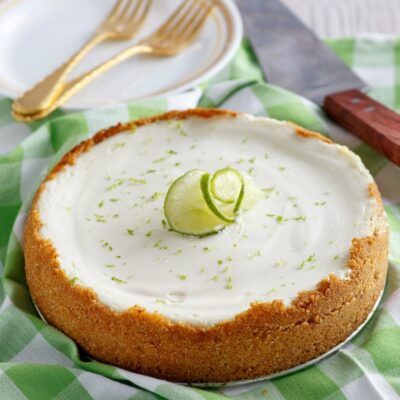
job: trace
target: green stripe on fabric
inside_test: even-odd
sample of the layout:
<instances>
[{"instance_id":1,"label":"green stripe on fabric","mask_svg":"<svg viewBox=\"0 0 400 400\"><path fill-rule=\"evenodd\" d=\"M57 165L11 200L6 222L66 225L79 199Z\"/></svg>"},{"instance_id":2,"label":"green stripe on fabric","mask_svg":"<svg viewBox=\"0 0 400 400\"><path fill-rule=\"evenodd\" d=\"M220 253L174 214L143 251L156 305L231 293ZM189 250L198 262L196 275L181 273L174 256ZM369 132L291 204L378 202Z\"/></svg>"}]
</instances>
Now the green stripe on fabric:
<instances>
[{"instance_id":1,"label":"green stripe on fabric","mask_svg":"<svg viewBox=\"0 0 400 400\"><path fill-rule=\"evenodd\" d=\"M56 119L64 116L68 114L63 110L59 108L52 113L48 116L43 119L28 123L27 125L31 130L33 132L37 130L41 127Z\"/></svg>"},{"instance_id":2,"label":"green stripe on fabric","mask_svg":"<svg viewBox=\"0 0 400 400\"><path fill-rule=\"evenodd\" d=\"M2 264L5 264L6 260L6 255L7 247L10 236L12 229L14 223L20 207L19 205L4 207L0 205L0 227L1 225L0 234L0 250L1 248L0 255Z\"/></svg>"},{"instance_id":3,"label":"green stripe on fabric","mask_svg":"<svg viewBox=\"0 0 400 400\"><path fill-rule=\"evenodd\" d=\"M386 205L385 208L386 213L387 215L389 226L390 231L393 231L400 232L400 220L394 212L391 206Z\"/></svg>"},{"instance_id":4,"label":"green stripe on fabric","mask_svg":"<svg viewBox=\"0 0 400 400\"><path fill-rule=\"evenodd\" d=\"M50 134L50 139L54 152L56 152L62 149L68 149L79 140L83 140L87 135L88 129L85 116L81 113L66 117L62 117L55 120L49 122L48 126Z\"/></svg>"},{"instance_id":5,"label":"green stripe on fabric","mask_svg":"<svg viewBox=\"0 0 400 400\"><path fill-rule=\"evenodd\" d=\"M253 86L252 90L264 107L268 116L275 119L291 121L305 128L323 133L325 132L325 126L323 122L313 110L307 107L303 101L299 99L299 97L282 89L272 85L259 84Z\"/></svg>"},{"instance_id":6,"label":"green stripe on fabric","mask_svg":"<svg viewBox=\"0 0 400 400\"><path fill-rule=\"evenodd\" d=\"M10 368L5 372L7 375L25 395L28 399L37 400L51 400L73 382L75 378L74 374L67 369L57 365L45 365L37 364L33 366L27 363L21 363Z\"/></svg>"},{"instance_id":7,"label":"green stripe on fabric","mask_svg":"<svg viewBox=\"0 0 400 400\"><path fill-rule=\"evenodd\" d=\"M163 398L154 394L144 391L142 391L132 396L129 400L163 400Z\"/></svg>"},{"instance_id":8,"label":"green stripe on fabric","mask_svg":"<svg viewBox=\"0 0 400 400\"><path fill-rule=\"evenodd\" d=\"M11 114L11 108L12 102L10 99L6 98L1 98L0 101L0 127L7 125L8 125L15 122Z\"/></svg>"},{"instance_id":9,"label":"green stripe on fabric","mask_svg":"<svg viewBox=\"0 0 400 400\"><path fill-rule=\"evenodd\" d=\"M86 390L79 381L78 379L75 379L69 384L60 392L54 397L54 400L69 400L73 399L86 400L93 400L92 396ZM51 368L50 365L49 368Z\"/></svg>"},{"instance_id":10,"label":"green stripe on fabric","mask_svg":"<svg viewBox=\"0 0 400 400\"><path fill-rule=\"evenodd\" d=\"M355 44L353 66L356 67L366 67L370 68L377 67L384 67L389 68L393 66L395 61L394 52L395 48L392 41L380 41L378 45L374 45L374 39L366 38L355 38ZM373 54L371 53L373 50Z\"/></svg>"},{"instance_id":11,"label":"green stripe on fabric","mask_svg":"<svg viewBox=\"0 0 400 400\"><path fill-rule=\"evenodd\" d=\"M20 310L25 311L28 319L32 318L34 319L30 321L36 326L36 325L33 321L36 318L32 315L36 315L36 311L33 305L27 286L7 279L3 279L3 283L6 294L11 301L14 306L18 308L18 311L21 312Z\"/></svg>"},{"instance_id":12,"label":"green stripe on fabric","mask_svg":"<svg viewBox=\"0 0 400 400\"><path fill-rule=\"evenodd\" d=\"M398 369L399 367L400 341L400 326L373 332L371 334L362 347L370 354L379 372L383 373L394 369Z\"/></svg>"},{"instance_id":13,"label":"green stripe on fabric","mask_svg":"<svg viewBox=\"0 0 400 400\"><path fill-rule=\"evenodd\" d=\"M157 99L143 100L136 102L128 104L128 109L129 115L132 120L149 117L155 115L160 114L167 111L168 105L166 99L159 98Z\"/></svg>"},{"instance_id":14,"label":"green stripe on fabric","mask_svg":"<svg viewBox=\"0 0 400 400\"><path fill-rule=\"evenodd\" d=\"M325 40L325 42L331 50L343 60L347 65L352 66L354 62L355 40L351 38L346 38L344 39L329 39Z\"/></svg>"},{"instance_id":15,"label":"green stripe on fabric","mask_svg":"<svg viewBox=\"0 0 400 400\"><path fill-rule=\"evenodd\" d=\"M40 329L41 334L46 340L50 344L56 348L61 352L71 359L79 359L79 353L76 344L70 338L59 331L55 328L46 324L46 323L42 321L37 321L43 325ZM102 370L100 369L97 373L101 374Z\"/></svg>"},{"instance_id":16,"label":"green stripe on fabric","mask_svg":"<svg viewBox=\"0 0 400 400\"><path fill-rule=\"evenodd\" d=\"M337 386L342 387L364 375L364 372L362 368L360 368L359 363L355 356L351 353L345 352L338 352L336 355L325 360L318 364L317 368L320 370L332 380L334 381Z\"/></svg>"},{"instance_id":17,"label":"green stripe on fabric","mask_svg":"<svg viewBox=\"0 0 400 400\"><path fill-rule=\"evenodd\" d=\"M23 158L23 152L21 147L17 147L15 150L3 156L0 156L0 205L3 207L16 206L21 204L20 191L21 165Z\"/></svg>"},{"instance_id":18,"label":"green stripe on fabric","mask_svg":"<svg viewBox=\"0 0 400 400\"><path fill-rule=\"evenodd\" d=\"M0 330L1 334L0 347L0 362L9 361L21 351L38 333L37 329L25 315L25 314L14 307L14 306L10 306L0 314Z\"/></svg>"},{"instance_id":19,"label":"green stripe on fabric","mask_svg":"<svg viewBox=\"0 0 400 400\"><path fill-rule=\"evenodd\" d=\"M389 384L399 395L400 397L400 366L399 368L391 370L392 371L385 372L382 374L385 379Z\"/></svg>"},{"instance_id":20,"label":"green stripe on fabric","mask_svg":"<svg viewBox=\"0 0 400 400\"><path fill-rule=\"evenodd\" d=\"M47 125L44 125L38 130L24 141L21 145L22 149L23 149L24 159L32 159L43 158L48 157L54 154L54 150L51 144L50 137L50 133Z\"/></svg>"},{"instance_id":21,"label":"green stripe on fabric","mask_svg":"<svg viewBox=\"0 0 400 400\"><path fill-rule=\"evenodd\" d=\"M400 111L400 39L396 39L394 45L395 52L394 55L395 80L394 97L394 108L398 111Z\"/></svg>"},{"instance_id":22,"label":"green stripe on fabric","mask_svg":"<svg viewBox=\"0 0 400 400\"><path fill-rule=\"evenodd\" d=\"M225 400L227 397L217 394L218 393L207 392L203 390L188 387L170 383L162 383L156 388L155 393L164 397L167 399L182 400Z\"/></svg>"},{"instance_id":23,"label":"green stripe on fabric","mask_svg":"<svg viewBox=\"0 0 400 400\"><path fill-rule=\"evenodd\" d=\"M234 80L246 78L246 80L250 80L263 81L263 74L261 69L258 64L256 56L248 39L243 39L242 45L239 49L237 53L231 63L230 62L229 71L230 79Z\"/></svg>"},{"instance_id":24,"label":"green stripe on fabric","mask_svg":"<svg viewBox=\"0 0 400 400\"><path fill-rule=\"evenodd\" d=\"M23 251L21 246L15 234L11 234L11 236L7 250L5 263L4 276L16 282L26 285L26 279L24 269L24 260Z\"/></svg>"},{"instance_id":25,"label":"green stripe on fabric","mask_svg":"<svg viewBox=\"0 0 400 400\"><path fill-rule=\"evenodd\" d=\"M338 400L346 398L340 393L340 388L326 375L315 367L313 366L294 374L284 377L271 380L281 393L282 393L286 400L311 399L322 399L333 394L336 394Z\"/></svg>"},{"instance_id":26,"label":"green stripe on fabric","mask_svg":"<svg viewBox=\"0 0 400 400\"><path fill-rule=\"evenodd\" d=\"M0 375L0 395L2 400L26 400L26 398L23 393L22 393L11 379L4 373Z\"/></svg>"},{"instance_id":27,"label":"green stripe on fabric","mask_svg":"<svg viewBox=\"0 0 400 400\"><path fill-rule=\"evenodd\" d=\"M373 176L376 176L385 166L389 162L388 160L366 144L363 143L358 146L352 150L361 157L364 164Z\"/></svg>"}]
</instances>

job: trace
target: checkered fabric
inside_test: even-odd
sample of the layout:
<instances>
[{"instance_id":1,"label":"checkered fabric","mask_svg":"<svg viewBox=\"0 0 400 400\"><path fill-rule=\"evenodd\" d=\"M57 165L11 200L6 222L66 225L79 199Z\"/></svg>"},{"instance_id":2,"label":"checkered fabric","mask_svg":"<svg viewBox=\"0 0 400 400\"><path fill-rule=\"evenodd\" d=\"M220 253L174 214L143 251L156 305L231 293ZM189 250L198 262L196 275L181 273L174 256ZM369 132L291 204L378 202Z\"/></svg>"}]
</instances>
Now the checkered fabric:
<instances>
[{"instance_id":1,"label":"checkered fabric","mask_svg":"<svg viewBox=\"0 0 400 400\"><path fill-rule=\"evenodd\" d=\"M205 86L168 98L139 101L113 108L101 109L70 115L60 109L44 121L28 124L17 124L10 116L11 99L0 98L0 272L2 279L0 286L0 399L129 399L214 400L230 398L237 399L400 399L400 169L352 136L330 123L315 104L277 87L264 82L250 45L245 41L230 65ZM85 359L72 340L39 318L29 296L24 273L23 246L21 235L26 215L33 194L43 178L64 153L80 141L92 135L100 129L117 123L164 112L170 109L183 109L196 106L226 108L293 121L307 128L325 133L340 143L345 144L358 153L375 178L383 195L391 233L389 275L383 298L377 311L363 330L349 343L333 356L317 364L290 375L266 381L229 388L197 389L144 376ZM334 51L374 88L370 95L400 112L400 39L384 37L370 36L353 39L332 40L328 43Z\"/></svg>"}]
</instances>

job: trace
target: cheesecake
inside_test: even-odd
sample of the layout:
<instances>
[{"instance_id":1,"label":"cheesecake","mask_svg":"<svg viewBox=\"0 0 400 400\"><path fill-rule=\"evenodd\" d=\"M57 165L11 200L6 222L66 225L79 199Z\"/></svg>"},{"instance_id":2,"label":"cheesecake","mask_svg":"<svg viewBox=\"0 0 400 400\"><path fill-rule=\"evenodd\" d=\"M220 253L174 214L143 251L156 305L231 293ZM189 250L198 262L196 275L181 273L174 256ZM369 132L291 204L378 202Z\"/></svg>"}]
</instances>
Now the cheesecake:
<instances>
[{"instance_id":1,"label":"cheesecake","mask_svg":"<svg viewBox=\"0 0 400 400\"><path fill-rule=\"evenodd\" d=\"M68 152L42 183L34 199L24 231L25 270L32 298L47 321L69 336L93 358L133 371L179 382L225 382L256 378L281 371L313 359L341 343L365 321L383 290L387 271L388 229L380 194L372 177L357 155L326 137L290 123L223 110L196 109L166 114L115 126L100 132ZM198 236L176 232L169 226L163 206L168 189L176 179L191 170L216 171L232 167L253 181L262 195L256 204L215 234Z\"/></svg>"}]
</instances>

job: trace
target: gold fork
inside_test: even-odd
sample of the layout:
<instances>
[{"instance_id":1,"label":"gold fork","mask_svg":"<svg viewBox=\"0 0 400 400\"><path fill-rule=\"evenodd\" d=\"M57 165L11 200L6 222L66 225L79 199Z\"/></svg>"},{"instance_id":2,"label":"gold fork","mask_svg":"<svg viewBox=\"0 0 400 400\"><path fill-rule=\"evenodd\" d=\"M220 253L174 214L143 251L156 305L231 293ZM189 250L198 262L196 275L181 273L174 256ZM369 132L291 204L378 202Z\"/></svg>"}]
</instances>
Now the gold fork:
<instances>
[{"instance_id":1,"label":"gold fork","mask_svg":"<svg viewBox=\"0 0 400 400\"><path fill-rule=\"evenodd\" d=\"M86 85L101 74L130 57L141 53L145 53L160 56L172 56L177 54L184 50L196 38L213 8L213 0L185 0L174 12L166 22L156 31L140 41L139 43L122 51L102 64L94 68L88 72L70 81L63 84L60 95L45 109L39 112L28 115L18 113L14 109L13 116L18 120L28 122L43 118L53 111Z\"/></svg>"},{"instance_id":2,"label":"gold fork","mask_svg":"<svg viewBox=\"0 0 400 400\"><path fill-rule=\"evenodd\" d=\"M19 114L33 114L41 111L49 107L54 99L60 94L63 89L63 83L68 75L72 70L82 59L91 50L98 44L107 40L125 40L133 38L138 32L142 26L148 14L153 0L118 0L114 7L97 29L94 35L66 62L32 88L26 92L19 98L15 100L12 107L13 111Z\"/></svg>"}]
</instances>

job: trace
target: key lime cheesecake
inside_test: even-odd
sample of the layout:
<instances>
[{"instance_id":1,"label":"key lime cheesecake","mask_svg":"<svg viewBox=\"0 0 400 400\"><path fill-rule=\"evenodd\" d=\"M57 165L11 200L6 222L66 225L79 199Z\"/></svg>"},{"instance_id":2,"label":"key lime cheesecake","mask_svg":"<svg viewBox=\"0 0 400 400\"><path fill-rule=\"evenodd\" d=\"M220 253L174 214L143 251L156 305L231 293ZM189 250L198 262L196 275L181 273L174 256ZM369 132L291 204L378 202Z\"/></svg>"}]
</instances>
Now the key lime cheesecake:
<instances>
[{"instance_id":1,"label":"key lime cheesecake","mask_svg":"<svg viewBox=\"0 0 400 400\"><path fill-rule=\"evenodd\" d=\"M25 228L24 241L27 279L33 300L48 321L73 339L93 358L134 371L180 382L223 382L254 378L281 371L317 357L343 341L364 322L383 290L387 268L388 233L386 219L378 189L359 157L343 146L333 143L327 138L289 123L221 110L198 109L171 113L116 126L100 132L66 154L41 185L35 197Z\"/></svg>"}]
</instances>

